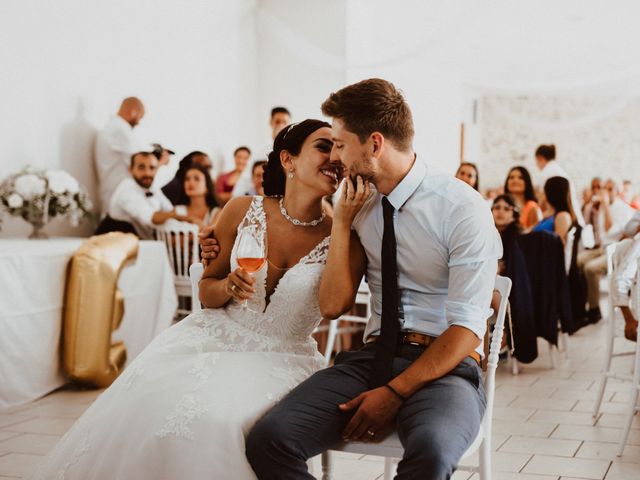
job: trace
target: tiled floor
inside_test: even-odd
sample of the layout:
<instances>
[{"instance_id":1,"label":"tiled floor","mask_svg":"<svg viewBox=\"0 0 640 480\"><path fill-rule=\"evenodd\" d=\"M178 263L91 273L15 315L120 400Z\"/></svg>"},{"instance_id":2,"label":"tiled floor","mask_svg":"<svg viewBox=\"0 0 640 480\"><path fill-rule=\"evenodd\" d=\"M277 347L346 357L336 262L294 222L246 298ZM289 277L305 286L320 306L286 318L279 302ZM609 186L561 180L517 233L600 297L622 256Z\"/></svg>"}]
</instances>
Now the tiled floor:
<instances>
[{"instance_id":1,"label":"tiled floor","mask_svg":"<svg viewBox=\"0 0 640 480\"><path fill-rule=\"evenodd\" d=\"M545 342L540 342L540 358L531 365L523 366L518 376L512 376L506 364L498 369L494 419L493 456L494 480L570 480L583 479L640 480L640 416L635 418L625 455L616 458L616 448L620 433L628 383L610 382L601 414L593 426L591 410L602 360L603 323L586 328L570 338L570 361L561 360L555 370L550 369L548 350ZM0 479L26 477L34 465L53 445L95 398L99 392L64 390L52 394L36 402L0 414ZM381 478L383 466L381 458L343 454L336 454L334 479L369 480ZM477 476L457 471L453 480L478 480ZM620 370L628 369L631 358L627 357L616 363ZM620 347L630 350L634 347L632 343L621 340ZM319 475L319 463L314 461L315 473Z\"/></svg>"}]
</instances>

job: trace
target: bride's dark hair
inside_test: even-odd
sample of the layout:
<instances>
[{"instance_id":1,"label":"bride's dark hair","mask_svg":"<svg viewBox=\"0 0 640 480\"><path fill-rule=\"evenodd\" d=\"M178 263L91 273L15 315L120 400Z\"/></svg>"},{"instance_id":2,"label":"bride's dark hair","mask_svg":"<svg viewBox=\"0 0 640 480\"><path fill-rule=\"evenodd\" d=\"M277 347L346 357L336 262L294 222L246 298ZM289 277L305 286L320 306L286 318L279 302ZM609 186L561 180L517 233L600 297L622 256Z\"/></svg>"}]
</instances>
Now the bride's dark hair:
<instances>
[{"instance_id":1,"label":"bride's dark hair","mask_svg":"<svg viewBox=\"0 0 640 480\"><path fill-rule=\"evenodd\" d=\"M268 156L268 161L264 169L263 186L265 195L270 196L283 196L285 191L286 175L281 163L280 154L284 149L293 156L299 155L303 144L307 137L317 130L324 127L331 127L328 123L320 120L312 119L308 119L298 123L291 124L281 130L274 140L273 150Z\"/></svg>"}]
</instances>

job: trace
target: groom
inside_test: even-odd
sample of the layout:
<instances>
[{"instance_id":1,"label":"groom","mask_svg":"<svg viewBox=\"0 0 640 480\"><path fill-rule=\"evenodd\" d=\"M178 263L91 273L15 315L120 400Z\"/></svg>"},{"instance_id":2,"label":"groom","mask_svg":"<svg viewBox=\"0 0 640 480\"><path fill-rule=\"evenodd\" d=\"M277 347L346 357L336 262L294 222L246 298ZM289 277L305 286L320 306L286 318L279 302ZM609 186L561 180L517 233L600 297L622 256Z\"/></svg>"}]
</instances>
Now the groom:
<instances>
[{"instance_id":1,"label":"groom","mask_svg":"<svg viewBox=\"0 0 640 480\"><path fill-rule=\"evenodd\" d=\"M344 440L377 441L395 427L406 451L398 467L398 479L449 479L463 453L475 438L486 405L479 362L497 264L503 250L489 210L479 194L449 175L436 172L417 159L412 149L414 130L411 112L401 93L391 83L377 78L355 83L331 95L322 105L323 114L333 118L332 133L334 144L331 160L342 160L351 175L360 175L375 185L378 192L363 207L353 226L367 254L367 278L372 295L372 314L365 332L367 345L360 351L339 353L333 367L320 371L294 389L253 427L247 439L246 454L258 478L275 480L311 478L305 461Z\"/></svg>"},{"instance_id":2,"label":"groom","mask_svg":"<svg viewBox=\"0 0 640 480\"><path fill-rule=\"evenodd\" d=\"M398 467L398 479L449 479L463 454L476 436L486 403L478 363L489 303L502 247L490 213L478 193L449 175L430 170L417 158L411 147L414 132L411 112L402 95L390 82L372 78L347 87L331 95L322 106L323 113L333 118L334 147L331 160L342 160L351 175L360 175L375 185L377 192L364 206L353 225L367 254L367 279L372 295L372 315L365 332L367 344L361 351L339 353L333 367L320 371L294 389L256 424L247 438L247 458L260 479L292 479L311 478L305 461L344 440L379 441L395 427L406 451ZM218 247L209 229L200 235L204 261L217 255Z\"/></svg>"}]
</instances>

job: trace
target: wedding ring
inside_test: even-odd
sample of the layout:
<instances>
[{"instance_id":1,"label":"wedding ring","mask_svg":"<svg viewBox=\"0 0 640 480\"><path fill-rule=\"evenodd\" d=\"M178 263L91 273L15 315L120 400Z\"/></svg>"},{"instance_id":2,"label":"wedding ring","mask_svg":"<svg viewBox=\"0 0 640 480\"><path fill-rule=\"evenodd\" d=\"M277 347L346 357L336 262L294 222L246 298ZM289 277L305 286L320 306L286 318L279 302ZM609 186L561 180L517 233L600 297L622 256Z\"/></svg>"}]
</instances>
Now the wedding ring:
<instances>
[{"instance_id":1,"label":"wedding ring","mask_svg":"<svg viewBox=\"0 0 640 480\"><path fill-rule=\"evenodd\" d=\"M236 293L237 286L235 284L231 284L230 288L231 292Z\"/></svg>"},{"instance_id":2,"label":"wedding ring","mask_svg":"<svg viewBox=\"0 0 640 480\"><path fill-rule=\"evenodd\" d=\"M375 432L374 432L371 430L367 430L367 432L366 432L370 437L374 437L375 436Z\"/></svg>"}]
</instances>

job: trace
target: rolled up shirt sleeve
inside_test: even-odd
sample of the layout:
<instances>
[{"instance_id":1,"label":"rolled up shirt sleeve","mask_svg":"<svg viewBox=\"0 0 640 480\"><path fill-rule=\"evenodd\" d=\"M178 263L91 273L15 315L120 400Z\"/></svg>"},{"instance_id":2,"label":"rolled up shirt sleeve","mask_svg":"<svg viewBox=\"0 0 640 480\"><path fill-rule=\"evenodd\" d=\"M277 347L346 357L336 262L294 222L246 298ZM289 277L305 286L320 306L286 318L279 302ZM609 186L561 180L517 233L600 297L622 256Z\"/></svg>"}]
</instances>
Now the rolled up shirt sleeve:
<instances>
[{"instance_id":1,"label":"rolled up shirt sleeve","mask_svg":"<svg viewBox=\"0 0 640 480\"><path fill-rule=\"evenodd\" d=\"M470 329L480 340L484 336L486 328L486 320L489 316L491 299L497 273L497 262L502 256L502 243L493 221L492 215L486 206L473 203L460 206L450 218L448 227L449 259L449 282L447 298L445 302L445 315L449 326L455 325Z\"/></svg>"},{"instance_id":2,"label":"rolled up shirt sleeve","mask_svg":"<svg viewBox=\"0 0 640 480\"><path fill-rule=\"evenodd\" d=\"M613 305L618 307L623 306L629 306L630 292L635 279L638 267L638 259L640 259L640 235L637 235L633 240L629 239L624 240L618 247L613 259L615 265L617 265L612 278L611 293Z\"/></svg>"},{"instance_id":3,"label":"rolled up shirt sleeve","mask_svg":"<svg viewBox=\"0 0 640 480\"><path fill-rule=\"evenodd\" d=\"M623 233L627 237L631 238L635 236L639 232L640 228L640 210L635 212L631 219L630 219L624 227Z\"/></svg>"}]
</instances>

